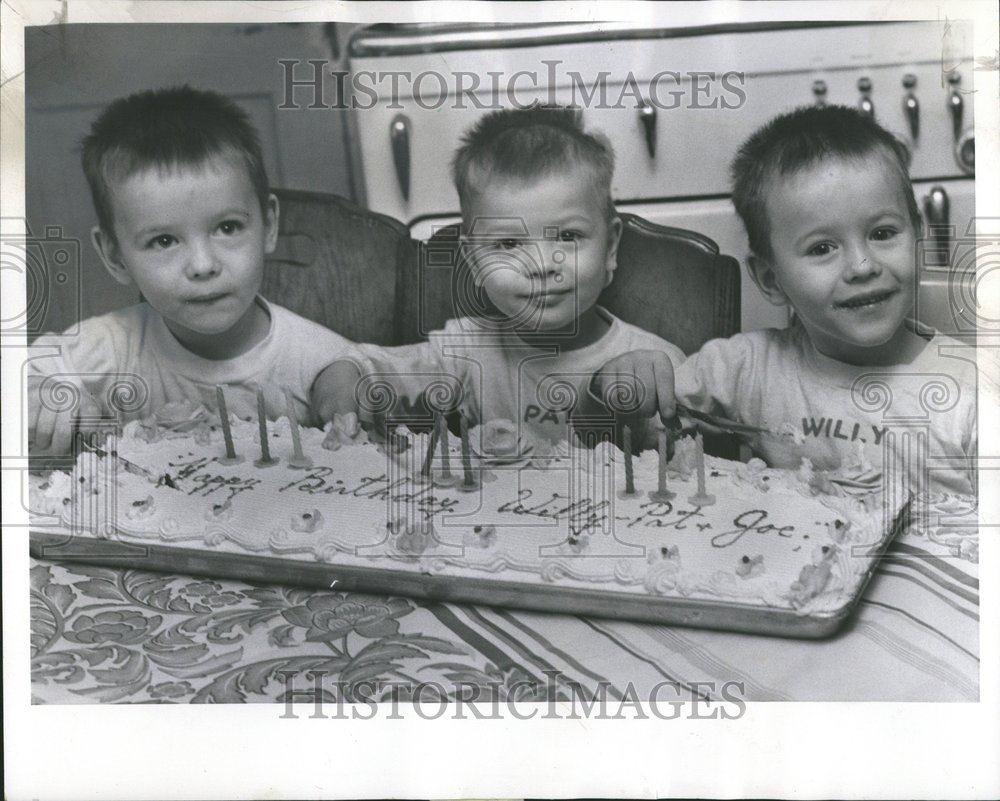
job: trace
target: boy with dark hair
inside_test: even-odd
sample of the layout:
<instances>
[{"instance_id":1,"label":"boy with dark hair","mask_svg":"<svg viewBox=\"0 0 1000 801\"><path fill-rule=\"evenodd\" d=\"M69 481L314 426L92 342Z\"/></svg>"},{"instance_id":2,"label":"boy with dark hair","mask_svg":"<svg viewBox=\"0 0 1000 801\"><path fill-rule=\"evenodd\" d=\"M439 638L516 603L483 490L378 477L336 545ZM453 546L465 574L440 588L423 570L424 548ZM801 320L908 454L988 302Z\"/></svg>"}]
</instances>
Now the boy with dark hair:
<instances>
[{"instance_id":1,"label":"boy with dark hair","mask_svg":"<svg viewBox=\"0 0 1000 801\"><path fill-rule=\"evenodd\" d=\"M342 337L258 296L266 255L275 247L278 229L278 201L270 191L256 132L240 107L219 94L184 87L143 92L115 101L103 111L83 145L83 163L99 222L92 232L93 243L106 269L120 284L134 285L144 298L142 303L82 321L75 339L36 340L32 350L59 349L29 362L29 397L33 453L63 453L69 448L72 429L83 418L116 414L110 395L124 382L131 385L135 401L121 417L144 417L171 402L187 401L216 408L216 385L226 385L229 410L243 417L255 413L257 386L264 388L267 411L272 419L286 413L284 389L291 389L301 423L313 422L307 396L315 376L347 342ZM75 409L64 409L46 400L58 383L69 383L82 399Z\"/></svg>"},{"instance_id":2,"label":"boy with dark hair","mask_svg":"<svg viewBox=\"0 0 1000 801\"><path fill-rule=\"evenodd\" d=\"M462 387L462 411L472 424L509 420L527 443L547 446L567 438L572 401L593 370L614 354L639 348L657 348L678 364L684 358L680 349L617 318L597 304L598 297L613 278L622 226L610 198L614 158L610 144L583 130L578 114L572 109L536 106L490 113L466 133L452 163L462 212L461 252L484 299L464 317L448 321L442 331L432 332L428 342L397 348L359 346L355 364L343 362L331 366L315 383L314 405L324 420L359 409L354 389L361 374L380 374L401 397L414 402L432 382L444 379Z\"/></svg>"},{"instance_id":3,"label":"boy with dark hair","mask_svg":"<svg viewBox=\"0 0 1000 801\"><path fill-rule=\"evenodd\" d=\"M803 108L771 120L744 144L733 163L734 203L747 229L751 246L750 275L771 303L791 306L795 319L789 329L753 331L708 343L671 376L669 361L656 353L628 354L611 361L596 375L594 391L600 397L604 384L626 372L649 389L641 414L653 414L656 402L668 396L692 408L793 436L753 438L749 444L772 467L797 467L805 457L818 469L833 470L850 464L875 465L914 491L929 486L964 493L974 492L977 435L975 363L962 354L963 345L913 321L917 270L916 247L922 224L908 174L905 148L868 116L848 107Z\"/></svg>"}]
</instances>

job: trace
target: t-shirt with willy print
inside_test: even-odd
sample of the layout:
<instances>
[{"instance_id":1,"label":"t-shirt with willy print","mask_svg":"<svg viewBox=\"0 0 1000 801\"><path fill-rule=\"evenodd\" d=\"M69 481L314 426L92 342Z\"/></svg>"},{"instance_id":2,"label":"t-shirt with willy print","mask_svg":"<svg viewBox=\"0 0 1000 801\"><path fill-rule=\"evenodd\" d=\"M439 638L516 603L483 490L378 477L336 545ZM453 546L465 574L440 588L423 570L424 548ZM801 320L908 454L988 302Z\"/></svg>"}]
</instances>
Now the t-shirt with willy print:
<instances>
[{"instance_id":1,"label":"t-shirt with willy print","mask_svg":"<svg viewBox=\"0 0 1000 801\"><path fill-rule=\"evenodd\" d=\"M833 360L817 351L802 326L755 331L709 342L678 369L675 376L677 401L695 409L762 427L783 436L755 436L748 445L772 467L798 468L806 457L817 470L834 470L862 460L884 471L896 470L901 482L913 491L924 489L974 494L977 450L977 391L975 350L951 338L909 321L909 328L929 341L912 363L883 366L856 366ZM892 460L887 470L885 457Z\"/></svg>"}]
</instances>

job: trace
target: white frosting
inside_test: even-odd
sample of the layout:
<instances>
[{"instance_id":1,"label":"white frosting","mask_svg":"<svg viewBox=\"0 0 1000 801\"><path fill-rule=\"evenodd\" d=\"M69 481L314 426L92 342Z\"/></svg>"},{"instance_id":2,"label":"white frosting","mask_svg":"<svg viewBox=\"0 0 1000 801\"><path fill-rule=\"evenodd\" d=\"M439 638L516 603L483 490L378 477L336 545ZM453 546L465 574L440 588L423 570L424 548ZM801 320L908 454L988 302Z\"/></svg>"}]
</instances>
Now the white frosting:
<instances>
[{"instance_id":1,"label":"white frosting","mask_svg":"<svg viewBox=\"0 0 1000 801\"><path fill-rule=\"evenodd\" d=\"M669 504L649 500L658 480L657 453L650 451L632 459L637 495L623 498L624 454L605 442L592 451L567 444L536 450L532 458L509 464L472 457L479 485L469 493L419 480L430 437L399 429L411 446L399 452L366 441L332 450L323 448L323 431L301 429L302 448L314 466L295 470L286 463L293 444L287 419L269 424L270 453L280 462L264 469L253 466L260 454L257 424L232 419L233 436L241 464L221 464L225 451L221 430L193 414L184 416L185 433L162 428L149 442L149 424L130 423L117 443L118 453L156 476L169 475L176 489L157 485L87 454L80 457L72 477L56 474L34 488L39 506L61 516L65 525L129 540L150 540L354 566L613 590L672 597L719 598L809 612L832 610L849 599L872 562L851 546L878 543L884 536L881 511L870 513L855 498L819 495L810 484L812 470L774 471L755 460L747 465L706 456L706 489L718 502L700 509L688 501L697 489L693 441L681 440L668 470L668 489L677 495ZM450 434L450 473L459 482L464 475L459 438ZM113 484L115 503L65 503L65 498L97 497ZM431 475L442 475L440 453L431 463Z\"/></svg>"}]
</instances>

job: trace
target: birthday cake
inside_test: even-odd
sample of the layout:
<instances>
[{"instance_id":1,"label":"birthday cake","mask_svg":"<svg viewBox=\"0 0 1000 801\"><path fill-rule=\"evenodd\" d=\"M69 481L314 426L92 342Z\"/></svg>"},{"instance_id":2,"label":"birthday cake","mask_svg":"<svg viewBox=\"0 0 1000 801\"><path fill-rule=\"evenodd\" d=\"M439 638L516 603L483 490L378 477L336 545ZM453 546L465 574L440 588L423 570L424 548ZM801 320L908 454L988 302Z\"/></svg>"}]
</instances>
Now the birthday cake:
<instances>
[{"instance_id":1,"label":"birthday cake","mask_svg":"<svg viewBox=\"0 0 1000 801\"><path fill-rule=\"evenodd\" d=\"M816 615L841 609L858 592L890 530L893 517L881 508L878 492L841 492L805 462L799 471L767 469L758 459L745 464L704 455L694 438L678 439L669 464L653 450L626 461L622 452L606 442L590 449L567 443L546 447L524 445L512 424L497 420L474 429L462 440L439 427L434 435L397 428L386 442L375 443L363 435L354 443L337 446L322 430L293 427L285 417L266 424L265 450L258 425L232 418L227 443L216 416L202 410L179 423L153 419L128 423L119 436L79 454L72 472L55 472L35 480L31 488L35 527L66 529L78 536L320 562L331 565L554 588L565 587L667 598L718 600Z\"/></svg>"}]
</instances>

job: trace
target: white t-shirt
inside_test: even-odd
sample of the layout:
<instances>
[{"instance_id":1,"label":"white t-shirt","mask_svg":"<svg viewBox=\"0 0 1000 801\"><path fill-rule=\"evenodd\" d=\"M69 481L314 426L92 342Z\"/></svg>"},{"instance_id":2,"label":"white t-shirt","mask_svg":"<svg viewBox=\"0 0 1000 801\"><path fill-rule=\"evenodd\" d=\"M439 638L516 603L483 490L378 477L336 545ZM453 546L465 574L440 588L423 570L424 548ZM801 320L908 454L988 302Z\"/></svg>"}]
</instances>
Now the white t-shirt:
<instances>
[{"instance_id":1,"label":"white t-shirt","mask_svg":"<svg viewBox=\"0 0 1000 801\"><path fill-rule=\"evenodd\" d=\"M345 338L284 308L258 297L257 302L271 318L267 336L250 350L232 359L212 360L195 355L182 346L167 327L159 313L145 302L82 321L75 335L43 335L32 344L28 375L53 376L85 387L103 407L104 413L113 417L112 396L118 394L117 407L125 420L143 417L171 402L190 401L216 409L216 385L224 385L227 409L241 418L254 418L257 413L256 391L259 384L264 390L267 415L272 419L286 415L285 387L291 388L300 424L317 424L309 406L309 390L318 373L351 345Z\"/></svg>"},{"instance_id":2,"label":"white t-shirt","mask_svg":"<svg viewBox=\"0 0 1000 801\"><path fill-rule=\"evenodd\" d=\"M772 467L797 468L805 456L819 469L835 469L863 455L870 464L884 467L884 446L911 488L923 487L924 465L932 488L963 493L975 492L975 462L977 455L977 397L975 350L946 336L910 324L912 330L930 340L913 363L887 366L851 366L818 353L802 326L755 331L709 342L682 365L675 375L677 400L695 409L782 433L794 433L795 439L757 436L748 444Z\"/></svg>"},{"instance_id":3,"label":"white t-shirt","mask_svg":"<svg viewBox=\"0 0 1000 801\"><path fill-rule=\"evenodd\" d=\"M375 381L384 381L398 393L405 411L426 389L431 396L435 379L449 375L460 380L464 391L462 411L474 424L500 419L519 422L532 440L554 442L568 438L567 419L575 398L585 389L594 372L611 358L636 349L664 350L676 367L686 358L680 349L657 336L618 319L599 306L597 311L610 327L597 342L567 352L556 346L543 348L526 345L515 333L496 329L488 321L472 318L449 319L442 330L431 333L427 342L398 347L357 345L362 372ZM361 418L371 417L362 407Z\"/></svg>"}]
</instances>

